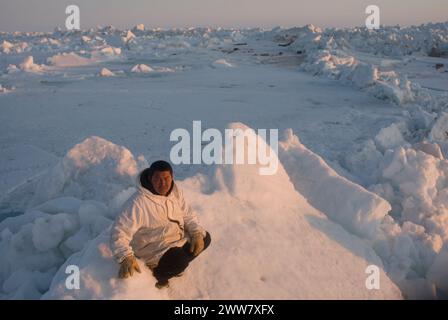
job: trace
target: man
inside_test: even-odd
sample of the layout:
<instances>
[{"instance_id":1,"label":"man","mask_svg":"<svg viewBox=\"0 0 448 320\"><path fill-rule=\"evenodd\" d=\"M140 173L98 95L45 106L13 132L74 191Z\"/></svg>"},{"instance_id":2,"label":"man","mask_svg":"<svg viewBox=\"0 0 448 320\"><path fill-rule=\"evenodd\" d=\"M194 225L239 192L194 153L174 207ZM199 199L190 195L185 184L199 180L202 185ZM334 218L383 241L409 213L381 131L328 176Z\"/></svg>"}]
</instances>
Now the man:
<instances>
[{"instance_id":1,"label":"man","mask_svg":"<svg viewBox=\"0 0 448 320\"><path fill-rule=\"evenodd\" d=\"M161 288L168 286L170 277L180 276L192 260L209 246L211 239L209 233L205 231L200 224L194 211L186 204L181 189L174 183L172 166L164 161L156 161L148 168L142 171L139 177L138 191L126 202L122 211L117 217L113 225L111 235L111 246L114 256L120 265L119 278L126 278L133 275L134 271L141 272L137 263L136 257L144 260L146 265L151 269L157 280L156 287Z\"/></svg>"}]
</instances>

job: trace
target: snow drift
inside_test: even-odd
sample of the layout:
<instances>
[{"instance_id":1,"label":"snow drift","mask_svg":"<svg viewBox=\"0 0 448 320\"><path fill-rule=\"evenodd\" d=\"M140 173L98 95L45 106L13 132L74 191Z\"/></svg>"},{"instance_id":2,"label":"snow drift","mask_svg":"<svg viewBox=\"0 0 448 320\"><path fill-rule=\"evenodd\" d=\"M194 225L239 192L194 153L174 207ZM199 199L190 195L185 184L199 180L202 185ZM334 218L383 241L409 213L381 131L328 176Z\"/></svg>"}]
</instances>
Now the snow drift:
<instances>
[{"instance_id":1,"label":"snow drift","mask_svg":"<svg viewBox=\"0 0 448 320\"><path fill-rule=\"evenodd\" d=\"M341 225L352 233L364 238L373 239L377 234L379 226L385 215L387 215L391 208L388 202L358 185L340 176L331 168L327 165L323 159L309 150L301 144L297 136L293 134L292 130L288 130L286 140L280 144L279 157L297 190L315 207L326 214L328 217Z\"/></svg>"}]
</instances>

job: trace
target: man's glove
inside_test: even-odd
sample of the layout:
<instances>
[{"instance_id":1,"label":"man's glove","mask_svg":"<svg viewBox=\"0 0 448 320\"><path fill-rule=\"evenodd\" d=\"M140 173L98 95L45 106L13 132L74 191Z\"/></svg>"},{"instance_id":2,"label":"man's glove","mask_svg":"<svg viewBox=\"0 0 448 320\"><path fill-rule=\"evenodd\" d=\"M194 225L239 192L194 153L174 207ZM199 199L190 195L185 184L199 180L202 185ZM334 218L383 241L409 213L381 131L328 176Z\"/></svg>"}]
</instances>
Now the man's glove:
<instances>
[{"instance_id":1,"label":"man's glove","mask_svg":"<svg viewBox=\"0 0 448 320\"><path fill-rule=\"evenodd\" d=\"M191 253L195 256L199 255L204 249L204 239L201 233L197 233L192 236L190 244L190 253Z\"/></svg>"},{"instance_id":2,"label":"man's glove","mask_svg":"<svg viewBox=\"0 0 448 320\"><path fill-rule=\"evenodd\" d=\"M141 273L141 271L137 262L137 261L133 255L130 255L123 260L120 265L119 274L119 278L127 278L133 275L135 270L140 273Z\"/></svg>"}]
</instances>

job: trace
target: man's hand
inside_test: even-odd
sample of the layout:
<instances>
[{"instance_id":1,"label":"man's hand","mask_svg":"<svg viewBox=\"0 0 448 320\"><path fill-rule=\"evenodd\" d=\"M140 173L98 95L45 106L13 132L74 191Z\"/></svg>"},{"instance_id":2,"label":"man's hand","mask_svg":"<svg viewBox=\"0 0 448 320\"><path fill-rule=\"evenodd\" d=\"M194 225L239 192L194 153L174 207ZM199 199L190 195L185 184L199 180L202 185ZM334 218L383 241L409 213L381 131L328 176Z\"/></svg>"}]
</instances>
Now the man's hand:
<instances>
[{"instance_id":1,"label":"man's hand","mask_svg":"<svg viewBox=\"0 0 448 320\"><path fill-rule=\"evenodd\" d=\"M202 235L203 234L197 233L191 238L190 249L190 253L191 253L195 256L200 255L198 254L204 250L204 239Z\"/></svg>"},{"instance_id":2,"label":"man's hand","mask_svg":"<svg viewBox=\"0 0 448 320\"><path fill-rule=\"evenodd\" d=\"M123 279L131 276L134 274L134 270L140 273L141 273L141 271L137 262L134 256L132 255L127 257L121 262L119 272L119 278Z\"/></svg>"}]
</instances>

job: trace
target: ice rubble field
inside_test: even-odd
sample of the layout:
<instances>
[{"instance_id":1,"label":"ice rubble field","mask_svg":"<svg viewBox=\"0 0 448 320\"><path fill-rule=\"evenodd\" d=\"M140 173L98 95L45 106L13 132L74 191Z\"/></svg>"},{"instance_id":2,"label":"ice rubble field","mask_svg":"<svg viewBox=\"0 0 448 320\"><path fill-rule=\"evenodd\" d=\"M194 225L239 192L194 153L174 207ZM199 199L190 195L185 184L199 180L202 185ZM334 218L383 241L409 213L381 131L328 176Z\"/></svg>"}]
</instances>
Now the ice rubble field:
<instances>
[{"instance_id":1,"label":"ice rubble field","mask_svg":"<svg viewBox=\"0 0 448 320\"><path fill-rule=\"evenodd\" d=\"M388 27L373 32L363 28L323 30L310 25L301 28L264 30L256 29L232 30L199 28L172 30L145 30L142 25L126 32L109 27L78 32L28 33L0 33L0 177L0 298L76 299L195 299L265 299L350 298L361 299L446 298L448 293L448 138L448 68L448 23L405 28ZM283 134L278 152L279 170L275 176L260 176L256 165L180 166L175 168L177 179L212 237L212 246L192 264L184 276L173 280L169 290L155 290L154 281L148 270L127 281L118 280L108 244L108 228L124 202L135 191L136 174L154 160L168 157L170 148L169 133L176 128L191 129L192 120L201 120L207 128L279 128ZM366 290L366 266L373 264L381 268L381 290ZM77 264L81 271L81 290L66 289L66 265Z\"/></svg>"}]
</instances>

